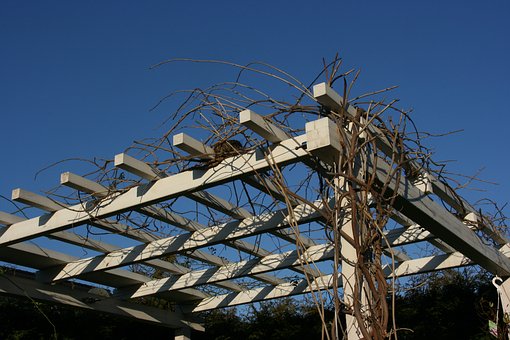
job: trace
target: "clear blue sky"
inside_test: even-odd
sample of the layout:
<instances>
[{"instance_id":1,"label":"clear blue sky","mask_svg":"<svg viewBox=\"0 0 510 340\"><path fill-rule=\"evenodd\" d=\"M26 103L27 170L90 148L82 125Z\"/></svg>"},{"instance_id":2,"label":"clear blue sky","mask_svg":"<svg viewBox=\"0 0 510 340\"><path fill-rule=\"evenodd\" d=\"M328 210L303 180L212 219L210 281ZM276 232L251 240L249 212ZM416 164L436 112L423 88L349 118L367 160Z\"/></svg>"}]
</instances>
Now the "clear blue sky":
<instances>
[{"instance_id":1,"label":"clear blue sky","mask_svg":"<svg viewBox=\"0 0 510 340\"><path fill-rule=\"evenodd\" d=\"M164 111L149 112L149 108L161 97L171 90L196 87L231 79L222 67L174 66L149 71L150 65L169 58L180 57L228 60L239 63L262 60L287 70L308 83L320 68L322 58L331 58L338 51L344 59L346 68L362 68L359 92L395 85L401 86L392 96L400 98L402 107L414 109L414 118L421 130L439 133L464 128L464 133L433 141L440 159L456 159L453 169L470 175L485 166L482 178L501 183L484 194L501 202L509 202L509 110L507 101L510 97L510 2L501 0L483 1L291 1L201 1L4 1L0 2L0 149L1 161L0 195L9 196L12 188L21 187L37 192L58 184L58 172L77 168L72 164L44 174L34 181L36 171L55 161L70 157L112 157L130 144L133 139L158 136L163 130L157 128L169 112ZM5 201L0 200L0 210L12 210Z\"/></svg>"}]
</instances>

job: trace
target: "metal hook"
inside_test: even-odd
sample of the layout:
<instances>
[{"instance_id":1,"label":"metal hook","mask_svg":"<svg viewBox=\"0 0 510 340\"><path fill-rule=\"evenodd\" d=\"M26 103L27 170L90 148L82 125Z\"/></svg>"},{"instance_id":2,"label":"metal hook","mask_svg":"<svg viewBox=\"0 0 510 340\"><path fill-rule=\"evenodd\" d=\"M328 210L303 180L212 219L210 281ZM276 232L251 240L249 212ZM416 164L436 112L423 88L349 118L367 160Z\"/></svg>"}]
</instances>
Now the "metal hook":
<instances>
[{"instance_id":1,"label":"metal hook","mask_svg":"<svg viewBox=\"0 0 510 340\"><path fill-rule=\"evenodd\" d=\"M502 283L503 285L503 280L499 276L495 276L492 280L492 284L494 285L497 290L499 290L501 285ZM498 282L499 280L499 284Z\"/></svg>"}]
</instances>

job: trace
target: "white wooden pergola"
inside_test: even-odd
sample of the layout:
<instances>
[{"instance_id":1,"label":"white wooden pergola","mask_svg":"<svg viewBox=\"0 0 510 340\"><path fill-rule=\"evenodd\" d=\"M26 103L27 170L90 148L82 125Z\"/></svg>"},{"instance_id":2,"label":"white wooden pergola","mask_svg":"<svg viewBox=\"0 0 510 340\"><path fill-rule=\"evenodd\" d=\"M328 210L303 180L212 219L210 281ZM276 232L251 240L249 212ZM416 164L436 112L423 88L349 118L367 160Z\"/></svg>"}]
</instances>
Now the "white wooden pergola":
<instances>
[{"instance_id":1,"label":"white wooden pergola","mask_svg":"<svg viewBox=\"0 0 510 340\"><path fill-rule=\"evenodd\" d=\"M62 173L60 184L95 198L72 206L22 189L13 189L12 200L43 210L41 215L28 219L0 211L0 261L27 269L0 275L0 292L120 315L177 329L176 338L189 339L189 329L204 330L194 316L198 312L314 292L331 288L334 277L328 269L334 260L334 245L325 238L321 243L299 228L314 223L326 223L319 212L329 202L317 201L314 208L305 203L285 201L280 188L258 175L274 167L307 162L313 158L325 163L333 162L336 154L341 151L338 127L327 116L307 123L305 134L292 136L266 118L246 109L239 114L239 124L252 131L267 142L267 146L229 157L209 168L193 168L169 175L140 160L123 153L115 156L115 166L140 179L140 183L128 190L112 192L101 184L70 172ZM509 243L507 239L481 224L479 213L445 183L428 173L422 173L418 181L403 177L388 185L395 190L393 227L385 230L385 238L392 245L386 249L396 262L385 267L385 275L390 278L476 264L501 277L510 277ZM257 215L213 192L214 188L233 181L241 181L282 202L281 206ZM184 199L230 217L229 221L212 225L203 225L198 221L162 208L158 203ZM126 212L148 217L181 229L182 233L166 236L116 220L114 216ZM323 83L314 86L314 96L319 104L332 110L344 109L354 116L355 108L347 106L334 90ZM204 157L215 155L212 148L181 132L173 137L173 145L191 156ZM33 244L29 241L47 238L93 251L95 255L82 258ZM427 242L434 246L435 254L425 257L415 258L398 249L419 242ZM249 255L248 259L237 261L216 255L208 248L219 244ZM160 297L175 303L172 310L164 310L138 303L135 299L150 296ZM72 230L85 225L100 229L111 234L115 246L93 235L84 235ZM163 260L170 255L189 257L208 265L201 270ZM289 247L281 251L265 250L263 244L253 242L253 237L261 235L275 239ZM140 264L169 273L161 278L155 278L130 270L132 264ZM349 264L342 266L345 301L349 302ZM395 151L383 137L376 140L380 153L390 155ZM391 166L380 161L375 175L383 180L391 170ZM348 339L359 339L355 320L348 321ZM355 260L353 250L346 243L342 248L342 258ZM373 136L382 136L375 125L366 125ZM254 287L243 285L242 277L259 283ZM112 294L98 294L97 285L107 288ZM292 270L293 279L279 275L283 270ZM479 236L480 231L492 240L492 246ZM352 226L347 226L346 233L353 234ZM292 249L298 240L302 247ZM323 263L313 267L308 263ZM130 246L122 247L128 239Z\"/></svg>"}]
</instances>

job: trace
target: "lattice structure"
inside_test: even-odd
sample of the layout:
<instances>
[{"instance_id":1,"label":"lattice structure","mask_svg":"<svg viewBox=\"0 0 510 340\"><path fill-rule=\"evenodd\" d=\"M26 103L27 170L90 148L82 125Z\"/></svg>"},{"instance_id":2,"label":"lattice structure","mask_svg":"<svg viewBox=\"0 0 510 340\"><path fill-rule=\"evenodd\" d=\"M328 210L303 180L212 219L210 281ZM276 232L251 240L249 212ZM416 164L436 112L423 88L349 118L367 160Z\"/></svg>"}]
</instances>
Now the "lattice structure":
<instances>
[{"instance_id":1,"label":"lattice structure","mask_svg":"<svg viewBox=\"0 0 510 340\"><path fill-rule=\"evenodd\" d=\"M247 141L223 140L223 151L217 142L213 148L184 133L173 135L173 146L188 154L194 162L169 171L123 153L115 156L115 168L132 181L114 187L68 172L61 174L61 184L78 192L79 201L72 204L19 189L13 191L13 200L46 211L38 217L28 219L1 211L0 260L19 269L0 275L0 292L122 315L183 330L179 337L187 338L186 329L203 329L193 316L197 312L308 293L320 300L339 296L347 313L347 328L336 333L355 340L361 336L363 322L369 331L376 323L367 321L373 312L364 307L380 300L364 286L370 284L369 274L356 274L360 259L379 264L385 279L474 264L501 276L510 276L509 244L507 240L485 224L478 212L443 182L410 160L406 160L404 172L398 172L394 161L400 151L376 122L349 105L326 83L315 85L313 95L323 117L309 121L300 133L249 110L241 110L236 125ZM352 197L368 202L366 210L378 214L370 200L380 201L388 213L383 225L374 231L362 229L360 218L354 219ZM340 175L347 163L339 162L354 135L364 151L350 158L355 179ZM430 256L415 258L406 246L427 241L434 248ZM87 248L87 255L79 257L70 250L66 253L43 247L45 237L54 240L64 249ZM169 303L163 310L145 302L153 296ZM371 189L356 188L356 179L371 177ZM370 235L376 237L377 247L359 242ZM107 233L109 237L99 237L97 230Z\"/></svg>"}]
</instances>

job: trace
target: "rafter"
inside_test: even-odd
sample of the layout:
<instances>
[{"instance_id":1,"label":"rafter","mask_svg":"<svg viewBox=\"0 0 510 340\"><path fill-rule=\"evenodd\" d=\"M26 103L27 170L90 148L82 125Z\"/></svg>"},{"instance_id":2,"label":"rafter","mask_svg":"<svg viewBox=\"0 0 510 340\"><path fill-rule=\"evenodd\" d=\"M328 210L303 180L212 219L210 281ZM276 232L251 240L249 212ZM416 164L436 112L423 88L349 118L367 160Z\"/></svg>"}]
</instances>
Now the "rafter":
<instances>
[{"instance_id":1,"label":"rafter","mask_svg":"<svg viewBox=\"0 0 510 340\"><path fill-rule=\"evenodd\" d=\"M71 262L61 268L43 271L39 274L47 281L60 280L77 276L90 272L100 271L118 267L184 251L189 251L223 242L254 235L273 229L288 227L289 220L287 208L279 211L261 215L252 219L246 219L240 222L235 221L220 225L207 228L190 233L159 239L149 243L117 250L108 254ZM305 204L294 209L292 220L296 223L306 223L318 218L318 212ZM319 207L323 202L317 202Z\"/></svg>"}]
</instances>

